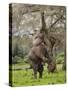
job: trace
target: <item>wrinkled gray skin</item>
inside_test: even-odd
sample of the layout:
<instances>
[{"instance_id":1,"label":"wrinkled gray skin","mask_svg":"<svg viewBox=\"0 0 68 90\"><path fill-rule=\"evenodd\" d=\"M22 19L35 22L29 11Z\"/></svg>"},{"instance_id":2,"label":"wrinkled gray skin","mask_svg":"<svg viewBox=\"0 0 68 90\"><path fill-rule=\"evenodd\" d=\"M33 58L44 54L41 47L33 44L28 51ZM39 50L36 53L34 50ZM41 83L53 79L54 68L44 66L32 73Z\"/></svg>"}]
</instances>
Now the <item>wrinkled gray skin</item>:
<instances>
[{"instance_id":1,"label":"wrinkled gray skin","mask_svg":"<svg viewBox=\"0 0 68 90\"><path fill-rule=\"evenodd\" d=\"M41 45L36 46L32 47L32 48L29 54L29 60L31 60L31 64L34 72L34 78L37 78L37 72L39 72L39 78L42 78L43 70L43 62L45 62L45 58L49 58L47 59L50 60L50 58L48 54L47 50L44 46L44 45L41 44ZM50 61L49 60L49 62L50 62Z\"/></svg>"},{"instance_id":2,"label":"wrinkled gray skin","mask_svg":"<svg viewBox=\"0 0 68 90\"><path fill-rule=\"evenodd\" d=\"M42 78L43 70L43 63L45 60L45 58L48 58L48 62L47 63L51 62L51 60L48 53L47 49L46 49L43 37L43 33L42 36L40 33L41 38L39 37L39 33L38 36L37 35L33 42L33 47L31 49L31 51L30 51L28 56L32 66L34 73L34 77L36 80L37 76L37 72L39 72L39 78Z\"/></svg>"},{"instance_id":3,"label":"wrinkled gray skin","mask_svg":"<svg viewBox=\"0 0 68 90\"><path fill-rule=\"evenodd\" d=\"M49 63L47 67L48 69L48 73L51 73L49 72L53 73L56 69L56 63L53 61Z\"/></svg>"}]
</instances>

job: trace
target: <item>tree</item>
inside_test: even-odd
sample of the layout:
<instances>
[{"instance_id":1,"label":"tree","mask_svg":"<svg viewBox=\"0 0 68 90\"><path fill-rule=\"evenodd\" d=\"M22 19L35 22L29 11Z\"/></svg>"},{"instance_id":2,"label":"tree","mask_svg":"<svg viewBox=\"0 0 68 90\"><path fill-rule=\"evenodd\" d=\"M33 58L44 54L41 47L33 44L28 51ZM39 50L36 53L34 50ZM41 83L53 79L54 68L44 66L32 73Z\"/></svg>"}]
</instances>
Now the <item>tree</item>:
<instances>
[{"instance_id":1,"label":"tree","mask_svg":"<svg viewBox=\"0 0 68 90\"><path fill-rule=\"evenodd\" d=\"M13 36L17 35L24 36L23 33L24 33L30 37L31 35L31 39L36 32L35 31L39 30L44 32L45 34L45 40L47 44L47 48L49 49L50 54L52 57L56 55L57 53L58 52L65 51L65 34L66 30L65 32L66 27L65 29L66 25L66 10L64 6L50 6L40 5L42 6L38 5L31 5L25 4L27 5L23 4L25 5L19 4L12 4L12 10L13 8L12 15L13 13L12 17L13 15L12 19L13 23L12 27L13 25L12 32ZM55 55L53 54L56 53ZM65 60L64 62L66 62Z\"/></svg>"}]
</instances>

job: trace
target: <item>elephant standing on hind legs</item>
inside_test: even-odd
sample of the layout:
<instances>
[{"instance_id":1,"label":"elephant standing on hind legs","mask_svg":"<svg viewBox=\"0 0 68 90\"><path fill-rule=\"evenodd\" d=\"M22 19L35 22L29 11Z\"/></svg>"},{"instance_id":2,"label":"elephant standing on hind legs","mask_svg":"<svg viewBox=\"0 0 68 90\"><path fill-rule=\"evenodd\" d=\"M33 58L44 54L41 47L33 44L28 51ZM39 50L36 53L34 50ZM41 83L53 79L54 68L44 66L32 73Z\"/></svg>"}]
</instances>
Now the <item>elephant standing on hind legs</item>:
<instances>
[{"instance_id":1,"label":"elephant standing on hind legs","mask_svg":"<svg viewBox=\"0 0 68 90\"><path fill-rule=\"evenodd\" d=\"M42 78L43 70L43 60L40 56L42 55L38 56L40 54L37 52L39 49L39 47L33 47L30 52L29 54L29 58L32 68L33 68L34 76L35 80L37 77L37 72L39 72L39 78Z\"/></svg>"},{"instance_id":2,"label":"elephant standing on hind legs","mask_svg":"<svg viewBox=\"0 0 68 90\"><path fill-rule=\"evenodd\" d=\"M34 78L37 78L37 72L39 72L39 77L42 78L43 70L44 66L43 68L43 63L46 62L48 65L48 71L50 72L54 72L54 71L56 67L54 63L53 63L51 58L47 50L47 46L46 48L47 45L44 39L45 35L45 31L47 34L47 30L46 27L45 29L46 25L44 18L44 12L42 12L41 15L42 23L41 21L42 25L41 29L39 33L36 33L36 34L33 40L33 46L30 51L28 56L30 61L31 61L32 66L34 73ZM46 59L47 57L47 61L45 61L45 57Z\"/></svg>"},{"instance_id":3,"label":"elephant standing on hind legs","mask_svg":"<svg viewBox=\"0 0 68 90\"><path fill-rule=\"evenodd\" d=\"M39 78L42 78L43 70L43 64L45 60L45 58L48 58L48 63L52 61L51 60L49 56L48 52L45 46L44 40L44 36L43 33L38 33L40 34L37 34L33 41L33 47L31 49L31 51L30 51L28 56L30 61L31 61L31 63L34 73L34 77L36 80L37 76L37 72L39 72Z\"/></svg>"}]
</instances>

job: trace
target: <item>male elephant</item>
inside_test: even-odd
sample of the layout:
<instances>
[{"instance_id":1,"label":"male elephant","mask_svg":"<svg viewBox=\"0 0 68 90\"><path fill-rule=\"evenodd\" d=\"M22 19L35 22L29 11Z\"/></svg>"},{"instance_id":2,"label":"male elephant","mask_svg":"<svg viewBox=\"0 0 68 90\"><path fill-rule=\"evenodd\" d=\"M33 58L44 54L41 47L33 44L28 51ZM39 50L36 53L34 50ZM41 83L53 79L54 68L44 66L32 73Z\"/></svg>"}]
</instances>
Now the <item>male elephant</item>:
<instances>
[{"instance_id":1,"label":"male elephant","mask_svg":"<svg viewBox=\"0 0 68 90\"><path fill-rule=\"evenodd\" d=\"M37 78L37 72L39 72L39 78L42 78L43 70L43 63L45 62L48 64L48 68L50 71L51 64L50 64L52 61L50 56L47 50L46 44L44 40L44 33L41 32L41 33L36 34L33 40L33 46L30 51L28 55L28 57L31 63L34 73L34 78ZM46 61L45 60L45 58L49 59ZM52 67L51 71L53 69Z\"/></svg>"},{"instance_id":2,"label":"male elephant","mask_svg":"<svg viewBox=\"0 0 68 90\"><path fill-rule=\"evenodd\" d=\"M46 48L44 44L42 42L41 44L37 46L33 46L31 50L31 52L30 50L28 57L29 55L29 61L30 59L31 63L34 73L34 78L37 78L37 72L39 72L39 78L42 78L43 70L43 63L45 62L45 58L48 58L48 62L51 62L51 60L48 53Z\"/></svg>"}]
</instances>

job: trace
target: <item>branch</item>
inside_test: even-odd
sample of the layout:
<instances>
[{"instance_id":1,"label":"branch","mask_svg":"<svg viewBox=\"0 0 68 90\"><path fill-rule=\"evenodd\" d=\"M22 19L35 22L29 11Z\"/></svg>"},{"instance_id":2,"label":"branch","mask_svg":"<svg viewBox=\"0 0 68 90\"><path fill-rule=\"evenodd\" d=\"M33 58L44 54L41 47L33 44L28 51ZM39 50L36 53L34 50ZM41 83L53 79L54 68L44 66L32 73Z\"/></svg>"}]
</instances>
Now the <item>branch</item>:
<instances>
[{"instance_id":1,"label":"branch","mask_svg":"<svg viewBox=\"0 0 68 90\"><path fill-rule=\"evenodd\" d=\"M61 18L62 20L63 15L61 15L53 24L49 27L49 31Z\"/></svg>"},{"instance_id":2,"label":"branch","mask_svg":"<svg viewBox=\"0 0 68 90\"><path fill-rule=\"evenodd\" d=\"M27 11L23 13L22 14L22 15L27 14L30 12L30 13L35 12L40 12L40 10L30 10L32 11Z\"/></svg>"}]
</instances>

